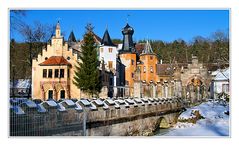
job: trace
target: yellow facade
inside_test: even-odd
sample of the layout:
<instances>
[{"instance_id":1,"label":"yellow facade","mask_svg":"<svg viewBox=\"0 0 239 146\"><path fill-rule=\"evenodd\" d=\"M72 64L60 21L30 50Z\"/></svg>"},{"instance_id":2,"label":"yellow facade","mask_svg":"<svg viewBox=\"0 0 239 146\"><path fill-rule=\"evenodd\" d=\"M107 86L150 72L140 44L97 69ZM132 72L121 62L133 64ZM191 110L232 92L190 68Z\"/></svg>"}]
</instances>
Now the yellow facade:
<instances>
[{"instance_id":1,"label":"yellow facade","mask_svg":"<svg viewBox=\"0 0 239 146\"><path fill-rule=\"evenodd\" d=\"M56 29L56 35L51 38L51 43L47 45L47 49L43 49L42 54L42 55L39 54L37 58L32 60L32 98L35 99L48 100L50 96L53 100L59 100L62 96L66 99L74 98L77 99L84 97L84 98L88 98L88 95L87 95L79 90L73 83L73 78L75 73L76 67L75 67L77 64L78 58L77 54L73 53L73 49L68 49L68 45L67 42L64 42L63 36L61 36L60 26L58 22ZM64 77L59 77L55 76L55 73L58 68L58 72L59 71L64 68ZM49 58L53 58L53 63L49 63ZM47 70L47 74L44 78L44 71L42 70ZM57 62L58 58L62 58L61 62ZM51 69L52 75L51 77L48 76ZM62 64L63 61L67 62L68 65ZM48 62L48 63L44 64L44 62ZM54 61L55 58L55 63Z\"/></svg>"}]
</instances>

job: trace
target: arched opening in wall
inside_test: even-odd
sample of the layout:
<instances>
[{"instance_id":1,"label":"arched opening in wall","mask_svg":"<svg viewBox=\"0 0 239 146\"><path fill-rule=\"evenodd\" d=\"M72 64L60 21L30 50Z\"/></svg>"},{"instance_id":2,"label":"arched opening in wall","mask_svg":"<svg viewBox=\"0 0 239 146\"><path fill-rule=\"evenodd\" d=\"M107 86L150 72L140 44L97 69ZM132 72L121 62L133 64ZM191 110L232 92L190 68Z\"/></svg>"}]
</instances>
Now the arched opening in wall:
<instances>
[{"instance_id":1,"label":"arched opening in wall","mask_svg":"<svg viewBox=\"0 0 239 146\"><path fill-rule=\"evenodd\" d=\"M187 83L186 87L187 85L186 92L186 97L190 102L192 104L197 103L203 100L207 94L204 94L205 90L206 90L204 80L201 76L193 75L195 76L191 76L188 80Z\"/></svg>"},{"instance_id":2,"label":"arched opening in wall","mask_svg":"<svg viewBox=\"0 0 239 146\"><path fill-rule=\"evenodd\" d=\"M155 135L163 135L163 134L168 132L170 127L170 125L166 119L167 118L161 117L160 117L157 122L155 126L155 127L154 131Z\"/></svg>"},{"instance_id":3,"label":"arched opening in wall","mask_svg":"<svg viewBox=\"0 0 239 146\"><path fill-rule=\"evenodd\" d=\"M48 90L48 100L54 99L53 98L53 90Z\"/></svg>"},{"instance_id":4,"label":"arched opening in wall","mask_svg":"<svg viewBox=\"0 0 239 146\"><path fill-rule=\"evenodd\" d=\"M61 90L60 93L60 97L61 99L65 99L65 90Z\"/></svg>"}]
</instances>

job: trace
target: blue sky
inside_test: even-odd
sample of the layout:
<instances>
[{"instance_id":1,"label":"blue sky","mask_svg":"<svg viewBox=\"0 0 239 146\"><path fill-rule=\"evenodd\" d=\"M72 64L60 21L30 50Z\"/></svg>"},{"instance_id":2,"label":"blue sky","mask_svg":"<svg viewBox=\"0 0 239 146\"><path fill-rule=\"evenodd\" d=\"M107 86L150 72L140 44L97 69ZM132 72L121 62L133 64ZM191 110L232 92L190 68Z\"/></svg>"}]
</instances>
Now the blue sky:
<instances>
[{"instance_id":1,"label":"blue sky","mask_svg":"<svg viewBox=\"0 0 239 146\"><path fill-rule=\"evenodd\" d=\"M121 30L126 24L127 20L130 25L134 28L135 32L133 36L134 41L137 41L141 39L148 39L162 40L168 42L178 39L183 39L188 42L192 40L196 36L200 36L207 37L211 35L211 33L220 30L225 31L229 29L229 10L28 10L26 13L26 17L22 18L24 22L28 24L32 24L37 21L38 21L44 24L55 24L59 18L60 22L62 31L64 32L67 38L72 29L73 30L77 39L81 39L85 31L85 27L88 22L91 22L95 28L94 30L96 34L102 37L104 32L107 26L112 39L113 38L117 38L122 39L122 35ZM16 32L12 32L12 37L18 41L22 41L21 36Z\"/></svg>"}]
</instances>

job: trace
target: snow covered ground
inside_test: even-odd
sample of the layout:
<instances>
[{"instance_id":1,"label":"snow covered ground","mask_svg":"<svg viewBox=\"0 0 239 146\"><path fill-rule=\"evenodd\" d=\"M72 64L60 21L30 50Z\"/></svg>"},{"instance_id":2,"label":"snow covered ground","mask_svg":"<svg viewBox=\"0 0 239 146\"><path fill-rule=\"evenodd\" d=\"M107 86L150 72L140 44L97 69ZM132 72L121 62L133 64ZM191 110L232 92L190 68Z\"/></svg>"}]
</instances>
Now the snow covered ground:
<instances>
[{"instance_id":1,"label":"snow covered ground","mask_svg":"<svg viewBox=\"0 0 239 146\"><path fill-rule=\"evenodd\" d=\"M195 116L191 114L193 110L199 110L200 114L206 119L201 119L196 122L196 124L179 122L165 134L162 136L229 136L229 124L230 126L229 120L229 116L223 113L228 110L229 110L229 106L224 106L217 103L207 102L206 102L196 106L188 109L179 116L179 119L185 119Z\"/></svg>"}]
</instances>

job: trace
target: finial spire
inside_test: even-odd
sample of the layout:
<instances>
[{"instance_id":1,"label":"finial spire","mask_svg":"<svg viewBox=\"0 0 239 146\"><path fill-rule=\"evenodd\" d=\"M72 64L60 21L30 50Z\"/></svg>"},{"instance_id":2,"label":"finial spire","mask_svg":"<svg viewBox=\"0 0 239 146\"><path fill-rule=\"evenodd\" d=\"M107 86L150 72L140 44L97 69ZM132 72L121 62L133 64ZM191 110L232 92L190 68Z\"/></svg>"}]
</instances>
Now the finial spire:
<instances>
[{"instance_id":1,"label":"finial spire","mask_svg":"<svg viewBox=\"0 0 239 146\"><path fill-rule=\"evenodd\" d=\"M108 24L106 24L106 30L108 30Z\"/></svg>"},{"instance_id":2,"label":"finial spire","mask_svg":"<svg viewBox=\"0 0 239 146\"><path fill-rule=\"evenodd\" d=\"M126 23L128 23L130 14L127 14L127 18L126 21L127 19Z\"/></svg>"}]
</instances>

